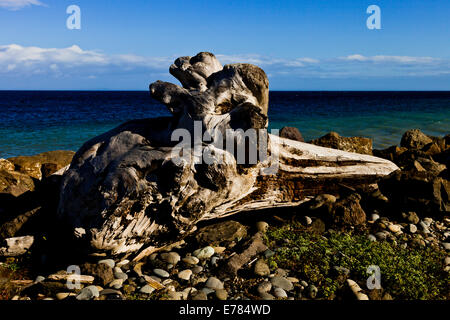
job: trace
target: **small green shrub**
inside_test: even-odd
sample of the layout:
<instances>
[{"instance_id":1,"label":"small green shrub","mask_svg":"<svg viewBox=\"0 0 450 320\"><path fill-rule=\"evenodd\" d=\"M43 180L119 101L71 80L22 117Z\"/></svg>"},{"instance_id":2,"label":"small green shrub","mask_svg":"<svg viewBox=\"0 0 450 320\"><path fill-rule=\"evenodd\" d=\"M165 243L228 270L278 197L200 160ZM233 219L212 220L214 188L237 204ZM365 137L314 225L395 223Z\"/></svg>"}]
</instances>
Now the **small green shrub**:
<instances>
[{"instance_id":1,"label":"small green shrub","mask_svg":"<svg viewBox=\"0 0 450 320\"><path fill-rule=\"evenodd\" d=\"M364 234L340 233L333 233L327 238L303 230L301 226L295 224L288 227L270 228L267 234L268 245L276 249L277 254L269 259L269 264L292 270L305 280L318 286L322 297L327 299L332 298L338 289L342 285L332 271L333 266L341 266L351 270L351 278L356 281L365 284L368 277L367 268L371 265L379 265L381 272L381 286L397 299L448 299L450 278L443 270L443 260L446 254L429 248L402 248L388 241L372 242ZM290 240L288 245L285 239Z\"/></svg>"}]
</instances>

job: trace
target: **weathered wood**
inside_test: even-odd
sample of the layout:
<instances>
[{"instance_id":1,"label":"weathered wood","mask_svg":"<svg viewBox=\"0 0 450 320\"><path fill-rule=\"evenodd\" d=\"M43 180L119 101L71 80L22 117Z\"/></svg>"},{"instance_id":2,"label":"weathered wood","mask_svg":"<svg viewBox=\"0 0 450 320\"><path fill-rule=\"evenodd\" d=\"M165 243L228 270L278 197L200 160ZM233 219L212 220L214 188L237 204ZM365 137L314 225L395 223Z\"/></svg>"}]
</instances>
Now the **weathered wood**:
<instances>
[{"instance_id":1,"label":"weathered wood","mask_svg":"<svg viewBox=\"0 0 450 320\"><path fill-rule=\"evenodd\" d=\"M0 248L0 256L4 256L11 257L19 256L27 252L30 248L34 242L34 237L32 236L24 236L22 237L17 237L5 239L6 247L4 247Z\"/></svg>"},{"instance_id":2,"label":"weathered wood","mask_svg":"<svg viewBox=\"0 0 450 320\"><path fill-rule=\"evenodd\" d=\"M335 191L340 183L355 185L374 183L381 177L398 169L392 162L371 156L330 149L266 134L268 102L268 80L263 70L250 64L233 64L222 67L211 53L201 53L196 56L179 58L169 70L184 86L158 81L150 86L151 95L166 105L174 117L130 121L85 143L74 157L70 167L63 175L58 215L72 230L75 235L89 244L90 251L105 252L112 255L129 254L146 248L137 259L179 240L195 229L195 224L203 220L223 217L242 211L300 205L316 194ZM229 139L238 146L248 146L239 131L258 128L258 140L267 144L258 145L259 161L240 163L238 153L225 147L224 140ZM193 136L194 145L184 149L180 158L178 140L171 141L181 130ZM198 121L202 132L210 133L210 140L195 142ZM197 162L204 155L209 154L210 162ZM247 160L251 159L249 147L245 149Z\"/></svg>"}]
</instances>

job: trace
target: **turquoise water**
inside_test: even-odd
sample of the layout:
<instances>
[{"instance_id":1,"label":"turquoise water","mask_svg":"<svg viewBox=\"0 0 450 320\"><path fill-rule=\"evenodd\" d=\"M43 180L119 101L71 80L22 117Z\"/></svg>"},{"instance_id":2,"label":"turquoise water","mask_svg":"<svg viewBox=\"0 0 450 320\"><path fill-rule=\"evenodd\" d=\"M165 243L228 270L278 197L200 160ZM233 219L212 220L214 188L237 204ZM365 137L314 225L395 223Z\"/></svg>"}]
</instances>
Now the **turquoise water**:
<instances>
[{"instance_id":1,"label":"turquoise water","mask_svg":"<svg viewBox=\"0 0 450 320\"><path fill-rule=\"evenodd\" d=\"M317 92L288 93L279 92L271 103L269 128L279 128L286 125L296 127L300 130L306 141L322 136L331 131L335 131L344 136L360 136L373 138L375 148L383 148L399 144L403 134L407 129L418 128L429 135L440 136L450 133L450 93L412 92Z\"/></svg>"},{"instance_id":2,"label":"turquoise water","mask_svg":"<svg viewBox=\"0 0 450 320\"><path fill-rule=\"evenodd\" d=\"M284 126L294 126L299 129L306 140L317 138L331 131L335 131L344 136L362 136L374 139L374 148L381 148L399 144L402 134L408 129L419 128L429 135L442 136L450 132L450 92L270 92L269 127L279 129ZM0 91L0 113L2 121L0 129L0 158L22 155L29 155L51 150L76 150L86 141L128 120L170 115L165 107L152 99L147 92L128 92L30 91Z\"/></svg>"}]
</instances>

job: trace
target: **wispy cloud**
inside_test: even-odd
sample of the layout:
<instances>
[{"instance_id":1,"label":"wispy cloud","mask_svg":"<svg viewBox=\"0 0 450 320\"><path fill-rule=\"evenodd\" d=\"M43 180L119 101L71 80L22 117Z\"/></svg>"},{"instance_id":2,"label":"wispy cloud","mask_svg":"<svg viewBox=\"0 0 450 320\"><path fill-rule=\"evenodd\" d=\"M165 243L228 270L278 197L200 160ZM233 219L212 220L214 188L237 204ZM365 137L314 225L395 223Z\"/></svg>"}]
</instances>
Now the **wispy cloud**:
<instances>
[{"instance_id":1,"label":"wispy cloud","mask_svg":"<svg viewBox=\"0 0 450 320\"><path fill-rule=\"evenodd\" d=\"M109 75L113 77L120 75L132 76L137 74L159 76L163 79L171 79L167 72L169 66L177 56L153 57L130 54L113 55L94 50L86 50L75 45L65 48L53 48L27 47L14 44L0 46L0 74L21 77L32 75L43 75L53 77L67 77L76 76L88 79L95 79L102 76ZM356 78L379 77L405 77L434 76L450 74L450 59L428 57L400 56L389 56L385 55L367 56L356 54L341 57L322 59L317 59L309 57L301 57L290 59L264 56L255 54L251 55L231 55L217 54L218 58L222 64L243 62L257 65L264 69L270 78L277 77L312 78L322 79L327 78Z\"/></svg>"},{"instance_id":2,"label":"wispy cloud","mask_svg":"<svg viewBox=\"0 0 450 320\"><path fill-rule=\"evenodd\" d=\"M45 6L45 4L37 0L0 0L0 8L5 8L9 10L13 10L13 11L22 9L22 8L34 5L41 6Z\"/></svg>"},{"instance_id":3,"label":"wispy cloud","mask_svg":"<svg viewBox=\"0 0 450 320\"><path fill-rule=\"evenodd\" d=\"M359 54L355 54L340 58L343 60L352 61L383 63L388 62L396 63L415 64L423 64L430 63L439 62L442 60L438 58L428 57L423 57L401 56L388 56L384 55L368 56L364 56Z\"/></svg>"},{"instance_id":4,"label":"wispy cloud","mask_svg":"<svg viewBox=\"0 0 450 320\"><path fill-rule=\"evenodd\" d=\"M113 72L120 70L129 71L136 68L141 68L158 70L162 68L167 69L169 64L174 60L166 57L161 58L155 57L144 57L130 54L116 55L108 55L97 51L89 50L83 50L79 46L75 45L65 48L52 48L26 47L15 44L0 46L0 73L10 72L21 73L31 73L35 74L46 73L51 73L59 75L65 72L78 74L86 72L92 75L94 71L102 73L109 70Z\"/></svg>"}]
</instances>

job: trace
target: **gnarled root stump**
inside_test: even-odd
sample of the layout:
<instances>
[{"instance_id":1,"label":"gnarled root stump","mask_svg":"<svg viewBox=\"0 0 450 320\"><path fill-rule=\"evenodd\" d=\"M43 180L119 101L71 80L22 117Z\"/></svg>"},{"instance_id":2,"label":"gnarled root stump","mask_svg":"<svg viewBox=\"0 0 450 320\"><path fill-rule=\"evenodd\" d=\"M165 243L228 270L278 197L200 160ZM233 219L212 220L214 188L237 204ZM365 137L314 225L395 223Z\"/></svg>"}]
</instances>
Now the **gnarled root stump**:
<instances>
[{"instance_id":1,"label":"gnarled root stump","mask_svg":"<svg viewBox=\"0 0 450 320\"><path fill-rule=\"evenodd\" d=\"M297 205L320 193L331 192L337 188L337 183L368 184L398 169L392 162L371 156L330 149L264 134L268 121L268 80L263 70L250 64L233 64L222 67L213 54L201 53L196 56L178 58L169 70L182 83L183 87L169 83L157 81L150 86L151 95L166 105L172 113L173 117L130 121L89 141L78 151L63 178L58 216L73 229L74 233L89 243L88 249L113 255L128 254L146 247L147 253L174 242L193 230L198 221L226 216L237 212L265 208ZM255 137L259 139L257 160L252 162L249 149L256 140L245 140L241 130L259 129ZM238 148L243 146L245 162L239 162ZM230 138L235 150L228 149ZM210 161L198 161L207 155Z\"/></svg>"}]
</instances>

